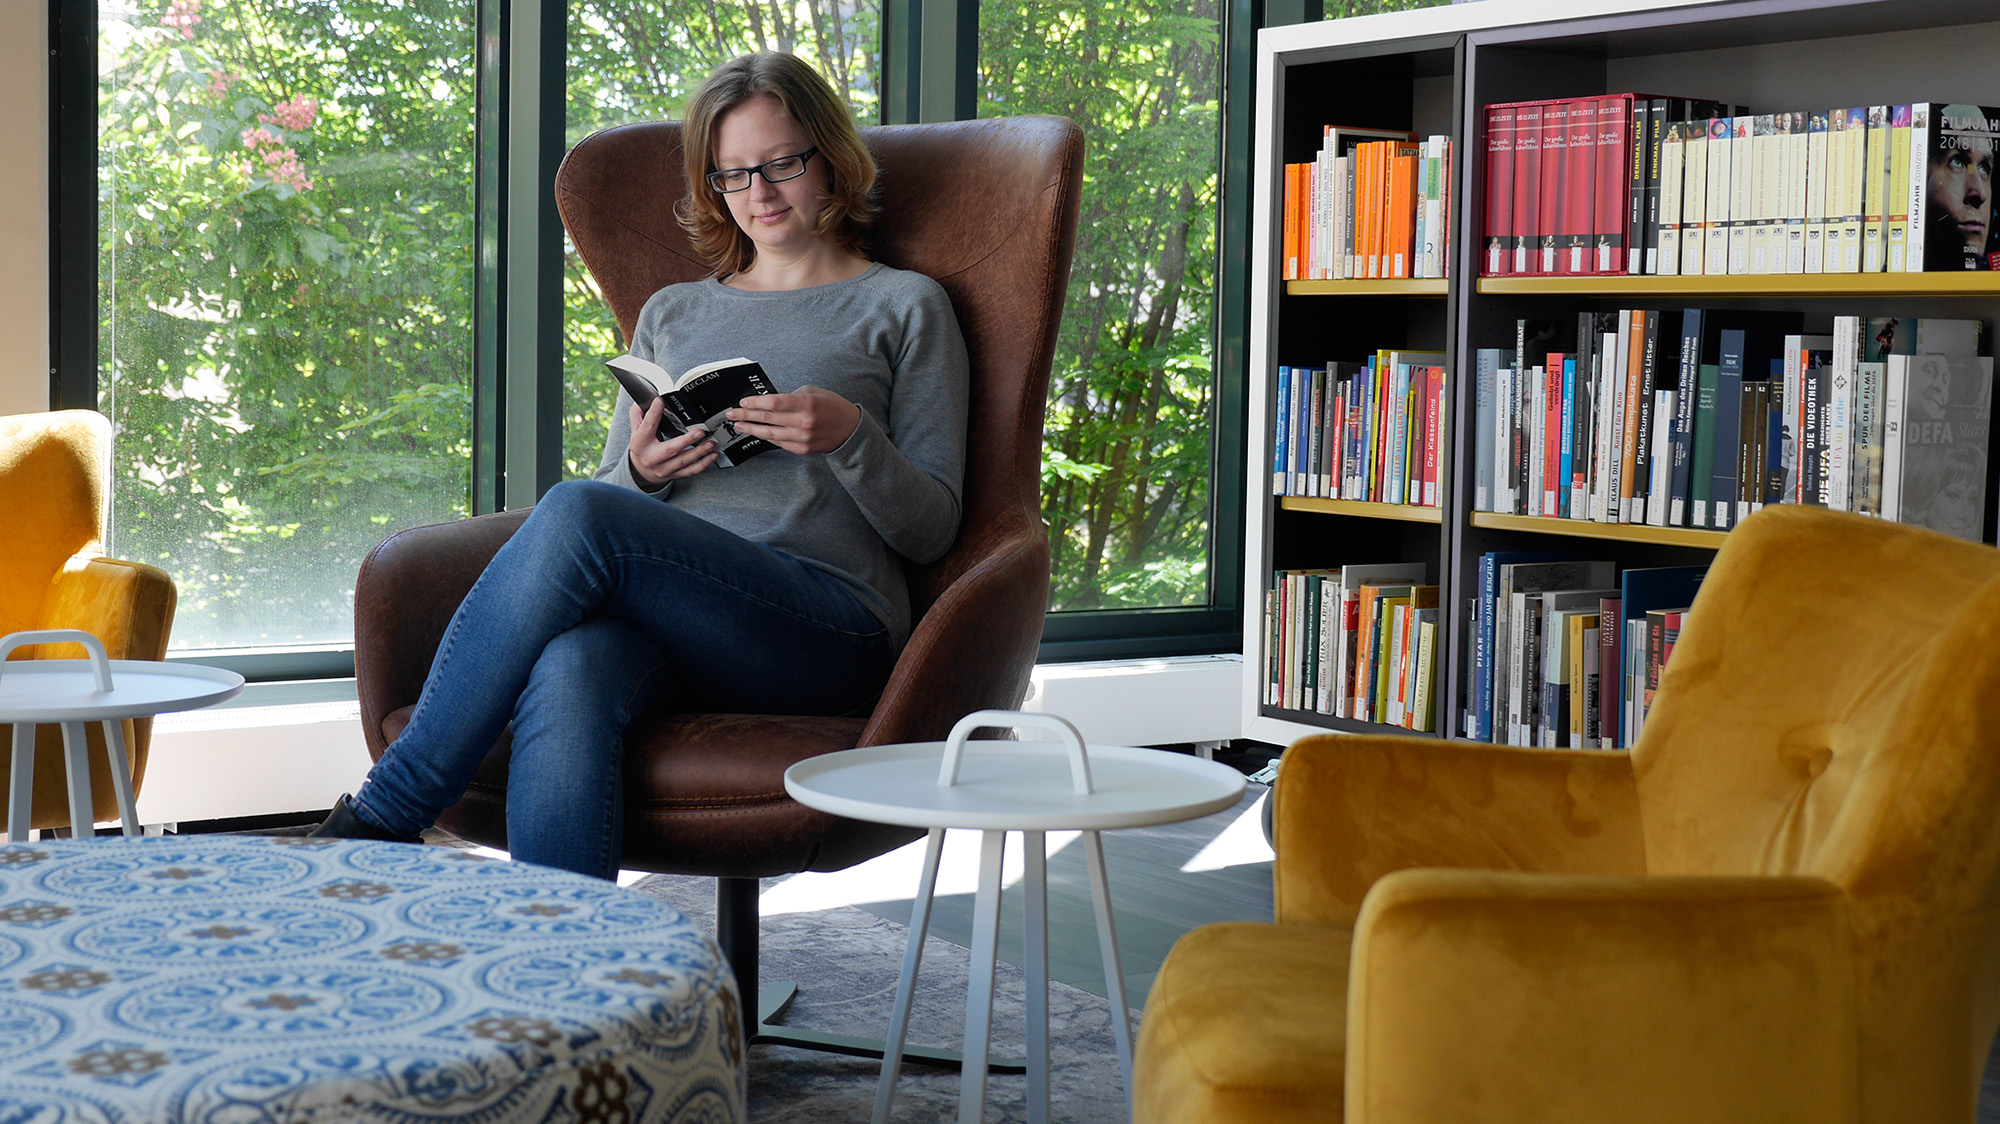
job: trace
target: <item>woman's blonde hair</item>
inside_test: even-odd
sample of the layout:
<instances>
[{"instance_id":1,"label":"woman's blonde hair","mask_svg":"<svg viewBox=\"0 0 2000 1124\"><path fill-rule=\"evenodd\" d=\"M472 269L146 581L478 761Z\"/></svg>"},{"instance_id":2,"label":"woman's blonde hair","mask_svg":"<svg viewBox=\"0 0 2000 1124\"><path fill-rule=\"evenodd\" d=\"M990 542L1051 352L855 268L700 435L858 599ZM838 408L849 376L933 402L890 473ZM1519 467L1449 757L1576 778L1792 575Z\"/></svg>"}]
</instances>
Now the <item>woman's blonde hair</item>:
<instances>
[{"instance_id":1,"label":"woman's blonde hair","mask_svg":"<svg viewBox=\"0 0 2000 1124\"><path fill-rule=\"evenodd\" d=\"M805 130L828 168L828 187L822 198L814 233L849 252L863 253L867 230L877 210L872 196L877 170L845 106L823 77L792 54L767 51L738 57L718 67L695 92L687 105L683 133L687 194L676 208L677 218L689 234L697 251L723 276L749 268L755 257L755 245L734 221L720 195L709 188L704 177L716 169L713 158L715 132L724 114L763 94L776 97L790 117Z\"/></svg>"}]
</instances>

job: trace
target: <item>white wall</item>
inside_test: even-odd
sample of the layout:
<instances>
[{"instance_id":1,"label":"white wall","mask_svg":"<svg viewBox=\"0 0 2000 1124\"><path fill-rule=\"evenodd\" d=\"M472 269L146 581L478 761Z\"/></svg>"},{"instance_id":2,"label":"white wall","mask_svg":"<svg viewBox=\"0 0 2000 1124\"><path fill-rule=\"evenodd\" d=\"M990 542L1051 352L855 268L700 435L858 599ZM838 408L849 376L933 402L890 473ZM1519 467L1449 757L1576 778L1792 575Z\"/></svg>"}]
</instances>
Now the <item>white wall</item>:
<instances>
[{"instance_id":1,"label":"white wall","mask_svg":"<svg viewBox=\"0 0 2000 1124\"><path fill-rule=\"evenodd\" d=\"M47 8L46 4L0 3L0 107L0 151L8 155L0 164L0 415L48 409L48 197L47 174L49 61L47 46Z\"/></svg>"}]
</instances>

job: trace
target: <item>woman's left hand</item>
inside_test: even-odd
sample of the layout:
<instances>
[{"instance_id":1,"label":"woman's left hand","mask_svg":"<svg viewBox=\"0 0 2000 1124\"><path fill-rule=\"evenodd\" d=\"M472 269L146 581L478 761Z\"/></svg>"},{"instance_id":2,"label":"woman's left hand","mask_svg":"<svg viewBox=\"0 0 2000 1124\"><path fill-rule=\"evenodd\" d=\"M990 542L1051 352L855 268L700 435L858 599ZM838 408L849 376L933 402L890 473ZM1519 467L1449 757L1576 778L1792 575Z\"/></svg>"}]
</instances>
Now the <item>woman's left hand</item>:
<instances>
[{"instance_id":1,"label":"woman's left hand","mask_svg":"<svg viewBox=\"0 0 2000 1124\"><path fill-rule=\"evenodd\" d=\"M860 418L859 407L831 391L808 385L792 393L746 397L726 415L741 431L767 440L788 451L799 454L829 452L844 443L858 425Z\"/></svg>"}]
</instances>

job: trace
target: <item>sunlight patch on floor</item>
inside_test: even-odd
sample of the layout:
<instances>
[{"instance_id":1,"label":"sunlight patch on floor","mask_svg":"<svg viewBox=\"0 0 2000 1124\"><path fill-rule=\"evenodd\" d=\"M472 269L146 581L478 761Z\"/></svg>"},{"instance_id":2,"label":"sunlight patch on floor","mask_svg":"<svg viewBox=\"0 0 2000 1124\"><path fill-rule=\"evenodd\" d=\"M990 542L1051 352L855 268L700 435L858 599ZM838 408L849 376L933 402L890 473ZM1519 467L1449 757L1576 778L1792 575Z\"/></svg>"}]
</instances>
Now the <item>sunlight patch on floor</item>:
<instances>
[{"instance_id":1,"label":"sunlight patch on floor","mask_svg":"<svg viewBox=\"0 0 2000 1124\"><path fill-rule=\"evenodd\" d=\"M1275 856L1264 835L1262 825L1263 809L1270 796L1267 791L1180 869L1185 873L1223 869L1233 866L1272 862Z\"/></svg>"},{"instance_id":2,"label":"sunlight patch on floor","mask_svg":"<svg viewBox=\"0 0 2000 1124\"><path fill-rule=\"evenodd\" d=\"M809 912L842 906L914 899L922 871L925 841L920 839L901 848L840 871L798 874L763 892L759 907L762 916ZM946 832L935 895L974 894L977 888L981 831L953 829ZM1019 833L1010 833L1002 865L1003 886L1013 887L1023 876L1022 848ZM1047 832L1045 852L1052 857L1080 836L1079 831Z\"/></svg>"}]
</instances>

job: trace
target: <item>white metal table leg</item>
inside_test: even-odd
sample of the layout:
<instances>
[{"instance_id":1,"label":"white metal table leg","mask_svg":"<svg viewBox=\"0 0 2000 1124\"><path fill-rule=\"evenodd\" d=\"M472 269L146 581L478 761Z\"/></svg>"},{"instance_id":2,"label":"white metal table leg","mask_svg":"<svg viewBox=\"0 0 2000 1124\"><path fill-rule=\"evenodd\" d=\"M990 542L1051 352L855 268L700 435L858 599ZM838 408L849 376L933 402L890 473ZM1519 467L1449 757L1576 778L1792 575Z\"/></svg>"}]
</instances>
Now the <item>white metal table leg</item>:
<instances>
[{"instance_id":1,"label":"white metal table leg","mask_svg":"<svg viewBox=\"0 0 2000 1124\"><path fill-rule=\"evenodd\" d=\"M1129 1016L1110 902L1110 895L1100 832L1090 830L1082 832L1098 927L1098 935L1122 1077L1124 1082L1128 1117L1131 1113L1133 1050Z\"/></svg>"},{"instance_id":2,"label":"white metal table leg","mask_svg":"<svg viewBox=\"0 0 2000 1124\"><path fill-rule=\"evenodd\" d=\"M80 721L66 721L61 724L73 838L94 838L93 815L89 776L86 724Z\"/></svg>"},{"instance_id":3,"label":"white metal table leg","mask_svg":"<svg viewBox=\"0 0 2000 1124\"><path fill-rule=\"evenodd\" d=\"M142 833L137 814L129 761L121 720L114 719L103 721L108 764L121 818L123 835L128 838L139 837Z\"/></svg>"},{"instance_id":4,"label":"white metal table leg","mask_svg":"<svg viewBox=\"0 0 2000 1124\"><path fill-rule=\"evenodd\" d=\"M36 723L18 722L13 724L12 754L7 819L8 842L17 844L27 841L31 823L34 758L36 739Z\"/></svg>"},{"instance_id":5,"label":"white metal table leg","mask_svg":"<svg viewBox=\"0 0 2000 1124\"><path fill-rule=\"evenodd\" d=\"M1025 1010L1027 1057L1027 1124L1048 1124L1050 1112L1047 887L1047 861L1044 831L1023 831L1026 983Z\"/></svg>"},{"instance_id":6,"label":"white metal table leg","mask_svg":"<svg viewBox=\"0 0 2000 1124\"><path fill-rule=\"evenodd\" d=\"M1001 830L983 831L973 923L959 1111L959 1124L980 1124L983 1115L996 960L1002 860L1006 832Z\"/></svg>"},{"instance_id":7,"label":"white metal table leg","mask_svg":"<svg viewBox=\"0 0 2000 1124\"><path fill-rule=\"evenodd\" d=\"M924 862L916 899L913 905L908 945L897 987L891 1020L885 1040L883 1063L871 1120L875 1124L887 1124L894 1091L906 1042L909 1016L931 910L945 832L943 828L932 828L928 834Z\"/></svg>"}]
</instances>

